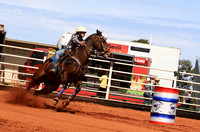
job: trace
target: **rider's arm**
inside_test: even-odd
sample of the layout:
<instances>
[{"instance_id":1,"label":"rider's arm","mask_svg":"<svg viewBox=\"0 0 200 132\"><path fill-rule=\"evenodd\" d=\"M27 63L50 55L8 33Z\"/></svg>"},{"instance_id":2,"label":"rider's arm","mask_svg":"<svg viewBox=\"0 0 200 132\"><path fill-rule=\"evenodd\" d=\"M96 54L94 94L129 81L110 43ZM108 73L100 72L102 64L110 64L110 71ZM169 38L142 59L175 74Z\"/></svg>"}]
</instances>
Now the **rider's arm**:
<instances>
[{"instance_id":1,"label":"rider's arm","mask_svg":"<svg viewBox=\"0 0 200 132\"><path fill-rule=\"evenodd\" d=\"M71 39L72 43L80 43L82 41L79 41L78 36L79 35L73 34Z\"/></svg>"},{"instance_id":2,"label":"rider's arm","mask_svg":"<svg viewBox=\"0 0 200 132\"><path fill-rule=\"evenodd\" d=\"M83 46L85 43L85 41L80 41L79 44Z\"/></svg>"},{"instance_id":3,"label":"rider's arm","mask_svg":"<svg viewBox=\"0 0 200 132\"><path fill-rule=\"evenodd\" d=\"M71 38L72 43L76 43L82 45L86 42L85 41L81 41L78 39L78 35L74 34L76 35L72 35L72 40Z\"/></svg>"}]
</instances>

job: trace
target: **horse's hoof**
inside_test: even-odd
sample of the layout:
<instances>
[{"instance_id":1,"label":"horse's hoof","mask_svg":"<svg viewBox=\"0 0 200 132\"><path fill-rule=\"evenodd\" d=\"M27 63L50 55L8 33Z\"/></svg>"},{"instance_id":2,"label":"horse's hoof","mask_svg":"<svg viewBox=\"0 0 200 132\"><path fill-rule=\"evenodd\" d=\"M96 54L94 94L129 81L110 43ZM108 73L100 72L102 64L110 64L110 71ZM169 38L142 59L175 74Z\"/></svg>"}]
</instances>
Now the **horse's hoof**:
<instances>
[{"instance_id":1,"label":"horse's hoof","mask_svg":"<svg viewBox=\"0 0 200 132\"><path fill-rule=\"evenodd\" d=\"M53 100L53 105L56 106L59 101L59 98L57 97L56 96Z\"/></svg>"},{"instance_id":2,"label":"horse's hoof","mask_svg":"<svg viewBox=\"0 0 200 132\"><path fill-rule=\"evenodd\" d=\"M63 107L66 107L68 104L69 106L70 100L68 99L62 102Z\"/></svg>"}]
</instances>

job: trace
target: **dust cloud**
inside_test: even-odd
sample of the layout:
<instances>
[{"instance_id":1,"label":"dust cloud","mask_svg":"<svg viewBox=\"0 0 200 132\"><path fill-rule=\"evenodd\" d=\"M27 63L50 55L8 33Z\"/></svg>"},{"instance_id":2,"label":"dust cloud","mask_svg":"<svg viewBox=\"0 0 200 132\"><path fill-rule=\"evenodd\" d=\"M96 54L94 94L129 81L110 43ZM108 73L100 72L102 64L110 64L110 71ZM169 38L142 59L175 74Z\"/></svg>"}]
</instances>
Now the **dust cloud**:
<instances>
[{"instance_id":1,"label":"dust cloud","mask_svg":"<svg viewBox=\"0 0 200 132\"><path fill-rule=\"evenodd\" d=\"M29 92L25 89L21 88L9 88L9 92L6 96L5 94L5 100L8 104L9 103L15 104L28 106L38 108L46 108L45 101L46 100L40 97L33 96L33 94Z\"/></svg>"}]
</instances>

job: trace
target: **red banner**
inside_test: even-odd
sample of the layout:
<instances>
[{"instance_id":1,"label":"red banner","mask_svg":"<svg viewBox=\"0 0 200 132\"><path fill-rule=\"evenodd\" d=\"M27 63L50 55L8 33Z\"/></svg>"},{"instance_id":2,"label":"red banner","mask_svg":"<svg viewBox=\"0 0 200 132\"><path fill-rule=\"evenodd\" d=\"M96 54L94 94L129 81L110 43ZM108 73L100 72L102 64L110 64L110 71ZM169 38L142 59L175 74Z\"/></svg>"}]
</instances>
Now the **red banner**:
<instances>
[{"instance_id":1,"label":"red banner","mask_svg":"<svg viewBox=\"0 0 200 132\"><path fill-rule=\"evenodd\" d=\"M131 79L132 82L144 83L146 82L146 78L148 77L144 76L141 75L148 75L148 73L149 69L147 68L140 67L134 66L132 72L133 73L141 74L140 76L138 75L133 75ZM150 60L149 58L135 57L134 58L134 65L145 66L149 67L150 65ZM130 89L133 90L144 90L144 85L141 84L131 83Z\"/></svg>"},{"instance_id":2,"label":"red banner","mask_svg":"<svg viewBox=\"0 0 200 132\"><path fill-rule=\"evenodd\" d=\"M111 51L114 52L122 53L126 53L127 55L128 51L129 46L127 45L123 45L111 43L108 43L109 46Z\"/></svg>"}]
</instances>

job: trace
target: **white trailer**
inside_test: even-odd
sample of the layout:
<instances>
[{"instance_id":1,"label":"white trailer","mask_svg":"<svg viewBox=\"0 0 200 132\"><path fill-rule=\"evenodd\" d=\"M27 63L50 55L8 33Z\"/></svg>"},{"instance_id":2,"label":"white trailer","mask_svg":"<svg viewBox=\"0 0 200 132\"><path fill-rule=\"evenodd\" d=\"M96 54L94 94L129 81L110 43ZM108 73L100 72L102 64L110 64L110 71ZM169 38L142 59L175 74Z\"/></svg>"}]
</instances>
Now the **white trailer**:
<instances>
[{"instance_id":1,"label":"white trailer","mask_svg":"<svg viewBox=\"0 0 200 132\"><path fill-rule=\"evenodd\" d=\"M173 71L178 71L179 59L181 50L179 48L169 47L158 46L156 45L145 44L134 42L124 41L111 39L107 39L107 43L109 44L112 51L115 52L122 53L130 55L135 56L135 61L139 61L139 63L143 63L144 59L138 59L137 57L143 58L147 58L151 61L149 65L150 67L148 74L156 77L160 78L160 85L163 86L168 87L172 87L174 83L173 79L175 79ZM59 40L57 44L57 46L59 49L67 44L71 38L72 33L64 33ZM156 70L156 69L160 69L161 70Z\"/></svg>"}]
</instances>

